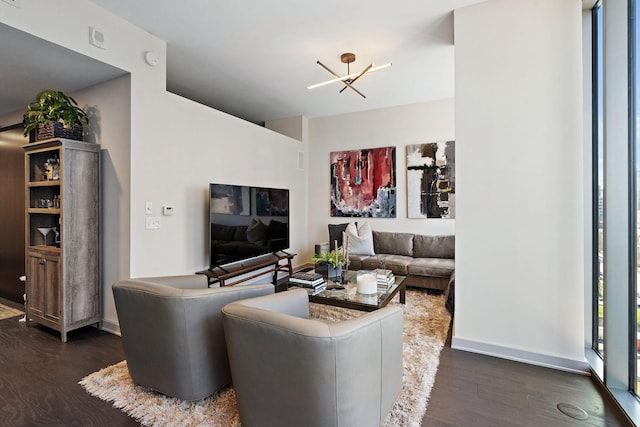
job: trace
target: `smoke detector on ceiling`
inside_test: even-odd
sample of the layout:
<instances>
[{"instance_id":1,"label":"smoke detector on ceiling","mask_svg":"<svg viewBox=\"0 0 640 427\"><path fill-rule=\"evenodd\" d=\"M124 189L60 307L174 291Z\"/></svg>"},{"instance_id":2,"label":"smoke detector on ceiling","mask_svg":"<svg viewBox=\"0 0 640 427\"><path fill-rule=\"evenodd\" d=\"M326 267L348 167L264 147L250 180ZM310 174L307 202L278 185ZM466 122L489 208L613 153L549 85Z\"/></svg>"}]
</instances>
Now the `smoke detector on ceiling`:
<instances>
[{"instance_id":1,"label":"smoke detector on ceiling","mask_svg":"<svg viewBox=\"0 0 640 427\"><path fill-rule=\"evenodd\" d=\"M144 55L145 62L150 66L152 66L152 67L157 65L159 60L157 55L154 52L150 51L146 51Z\"/></svg>"}]
</instances>

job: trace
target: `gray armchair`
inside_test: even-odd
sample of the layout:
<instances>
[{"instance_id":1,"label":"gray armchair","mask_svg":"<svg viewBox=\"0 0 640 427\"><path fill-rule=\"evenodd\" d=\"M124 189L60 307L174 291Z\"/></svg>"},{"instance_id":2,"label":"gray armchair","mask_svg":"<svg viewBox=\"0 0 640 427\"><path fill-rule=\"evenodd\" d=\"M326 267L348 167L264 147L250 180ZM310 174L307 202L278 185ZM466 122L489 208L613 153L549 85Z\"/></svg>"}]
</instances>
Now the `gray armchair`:
<instances>
[{"instance_id":1,"label":"gray armchair","mask_svg":"<svg viewBox=\"0 0 640 427\"><path fill-rule=\"evenodd\" d=\"M223 307L223 321L233 383L241 421L244 427L261 426L351 426L379 426L392 408L402 388L402 329L403 313L400 307L387 307L350 320L332 323L309 319L308 293L301 288L266 296L238 301Z\"/></svg>"},{"instance_id":2,"label":"gray armchair","mask_svg":"<svg viewBox=\"0 0 640 427\"><path fill-rule=\"evenodd\" d=\"M220 309L225 305L236 300L274 293L273 284L250 285L216 288L207 288L205 275L193 275L118 281L112 286L129 373L135 383L167 395L185 400L198 400L212 394L231 382ZM196 286L200 289L182 289L182 287Z\"/></svg>"}]
</instances>

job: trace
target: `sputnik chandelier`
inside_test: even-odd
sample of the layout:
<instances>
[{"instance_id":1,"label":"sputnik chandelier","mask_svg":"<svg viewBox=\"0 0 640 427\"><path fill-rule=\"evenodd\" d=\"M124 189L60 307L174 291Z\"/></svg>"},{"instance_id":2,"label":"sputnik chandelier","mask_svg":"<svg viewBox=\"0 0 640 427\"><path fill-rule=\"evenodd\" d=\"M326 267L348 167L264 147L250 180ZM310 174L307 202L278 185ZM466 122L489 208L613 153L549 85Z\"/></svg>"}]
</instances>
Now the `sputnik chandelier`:
<instances>
[{"instance_id":1,"label":"sputnik chandelier","mask_svg":"<svg viewBox=\"0 0 640 427\"><path fill-rule=\"evenodd\" d=\"M369 64L365 69L360 72L354 73L350 73L350 64L356 61L356 55L352 53L343 53L340 58L342 63L347 63L347 75L341 77L318 60L317 63L319 65L335 77L334 78L321 83L315 84L307 87L309 90L337 82L341 82L344 86L338 93L342 93L345 89L350 88L364 98L367 98L364 94L354 87L353 84L365 74L384 69L389 67L393 64L389 63L380 66L374 67L373 64Z\"/></svg>"}]
</instances>

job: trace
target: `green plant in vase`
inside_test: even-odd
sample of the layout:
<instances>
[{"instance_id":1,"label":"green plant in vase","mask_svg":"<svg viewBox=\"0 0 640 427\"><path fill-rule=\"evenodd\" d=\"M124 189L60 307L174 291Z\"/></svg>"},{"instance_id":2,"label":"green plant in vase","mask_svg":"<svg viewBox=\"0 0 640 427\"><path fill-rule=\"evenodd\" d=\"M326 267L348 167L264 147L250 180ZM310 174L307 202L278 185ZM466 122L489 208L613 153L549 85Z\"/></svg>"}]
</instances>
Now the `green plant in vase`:
<instances>
[{"instance_id":1,"label":"green plant in vase","mask_svg":"<svg viewBox=\"0 0 640 427\"><path fill-rule=\"evenodd\" d=\"M24 136L28 135L32 130L37 129L39 134L37 139L45 139L40 137L41 129L50 127L50 130L45 130L45 137L51 137L60 136L75 139L81 139L82 135L82 126L89 123L89 118L86 112L78 106L77 102L71 97L66 95L60 91L51 90L47 89L40 92L36 95L36 99L28 104L27 109L24 115Z\"/></svg>"},{"instance_id":2,"label":"green plant in vase","mask_svg":"<svg viewBox=\"0 0 640 427\"><path fill-rule=\"evenodd\" d=\"M340 248L326 252L322 252L318 255L312 257L312 261L317 264L327 264L327 273L328 277L336 277L342 275L342 268L345 264L344 251Z\"/></svg>"},{"instance_id":3,"label":"green plant in vase","mask_svg":"<svg viewBox=\"0 0 640 427\"><path fill-rule=\"evenodd\" d=\"M345 263L343 250L339 248L339 249L335 250L335 249L328 252L322 252L318 255L312 257L312 261L315 263L324 263L329 264L335 268L342 267Z\"/></svg>"}]
</instances>

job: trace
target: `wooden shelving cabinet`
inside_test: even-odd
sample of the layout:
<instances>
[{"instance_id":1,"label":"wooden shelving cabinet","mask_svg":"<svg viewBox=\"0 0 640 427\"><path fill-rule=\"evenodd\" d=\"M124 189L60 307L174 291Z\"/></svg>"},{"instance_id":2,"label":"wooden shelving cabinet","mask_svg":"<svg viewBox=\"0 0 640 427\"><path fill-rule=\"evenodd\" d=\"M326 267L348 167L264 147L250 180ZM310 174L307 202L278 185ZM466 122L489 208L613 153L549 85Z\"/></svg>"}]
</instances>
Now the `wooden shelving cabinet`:
<instances>
[{"instance_id":1,"label":"wooden shelving cabinet","mask_svg":"<svg viewBox=\"0 0 640 427\"><path fill-rule=\"evenodd\" d=\"M26 213L25 229L26 249L26 317L29 323L38 323L59 331L63 342L67 342L67 332L94 323L99 325L101 320L100 269L100 147L96 144L64 139L51 139L22 146L25 151ZM49 232L44 235L40 230Z\"/></svg>"}]
</instances>

